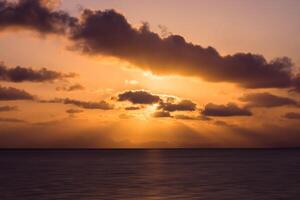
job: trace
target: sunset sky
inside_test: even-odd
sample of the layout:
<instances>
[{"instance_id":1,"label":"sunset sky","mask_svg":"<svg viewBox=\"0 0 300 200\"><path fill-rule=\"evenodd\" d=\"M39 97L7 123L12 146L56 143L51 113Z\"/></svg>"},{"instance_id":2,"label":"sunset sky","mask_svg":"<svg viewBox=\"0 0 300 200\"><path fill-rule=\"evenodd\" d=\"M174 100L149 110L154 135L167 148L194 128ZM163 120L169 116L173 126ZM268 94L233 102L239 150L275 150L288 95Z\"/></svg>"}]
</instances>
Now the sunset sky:
<instances>
[{"instance_id":1,"label":"sunset sky","mask_svg":"<svg viewBox=\"0 0 300 200\"><path fill-rule=\"evenodd\" d=\"M239 1L235 0L222 1L218 0L167 0L161 1L139 0L0 0L0 148L152 148L201 147L205 148L266 147L300 147L300 11L300 1L294 0Z\"/></svg>"}]
</instances>

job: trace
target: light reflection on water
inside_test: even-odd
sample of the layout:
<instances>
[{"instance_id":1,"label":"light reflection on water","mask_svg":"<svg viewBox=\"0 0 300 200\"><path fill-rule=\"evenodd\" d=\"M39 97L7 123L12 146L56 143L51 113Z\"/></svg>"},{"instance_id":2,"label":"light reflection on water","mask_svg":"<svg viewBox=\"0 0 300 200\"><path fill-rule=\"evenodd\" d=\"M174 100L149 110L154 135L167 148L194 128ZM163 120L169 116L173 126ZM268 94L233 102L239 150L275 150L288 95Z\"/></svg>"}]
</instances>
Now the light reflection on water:
<instances>
[{"instance_id":1,"label":"light reflection on water","mask_svg":"<svg viewBox=\"0 0 300 200\"><path fill-rule=\"evenodd\" d=\"M98 150L96 151L0 151L0 200L7 200L53 200L66 200L131 199L143 200L164 199L179 199L220 200L226 199L261 200L273 200L277 199L300 200L300 150Z\"/></svg>"}]
</instances>

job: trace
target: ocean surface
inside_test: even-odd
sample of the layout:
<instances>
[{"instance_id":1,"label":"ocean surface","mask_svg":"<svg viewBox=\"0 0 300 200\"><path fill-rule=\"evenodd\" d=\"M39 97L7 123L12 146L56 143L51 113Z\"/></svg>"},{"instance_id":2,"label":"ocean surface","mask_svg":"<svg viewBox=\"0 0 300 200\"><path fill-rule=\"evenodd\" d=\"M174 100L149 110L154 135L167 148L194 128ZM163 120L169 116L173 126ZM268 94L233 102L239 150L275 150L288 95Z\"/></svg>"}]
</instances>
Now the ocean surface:
<instances>
[{"instance_id":1,"label":"ocean surface","mask_svg":"<svg viewBox=\"0 0 300 200\"><path fill-rule=\"evenodd\" d=\"M170 199L191 200L195 199L206 200L300 200L300 150L75 150L69 151L63 150L31 151L19 150L7 151L1 150L0 155L0 200L100 200L113 199L120 200L124 199L147 200Z\"/></svg>"}]
</instances>

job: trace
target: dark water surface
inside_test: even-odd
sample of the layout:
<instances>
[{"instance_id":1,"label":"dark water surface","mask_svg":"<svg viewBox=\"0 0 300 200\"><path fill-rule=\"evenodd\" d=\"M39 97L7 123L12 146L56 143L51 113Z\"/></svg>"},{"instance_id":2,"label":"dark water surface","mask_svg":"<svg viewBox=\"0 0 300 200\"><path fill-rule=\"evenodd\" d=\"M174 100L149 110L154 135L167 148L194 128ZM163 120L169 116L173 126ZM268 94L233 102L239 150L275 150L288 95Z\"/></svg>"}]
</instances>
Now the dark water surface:
<instances>
[{"instance_id":1,"label":"dark water surface","mask_svg":"<svg viewBox=\"0 0 300 200\"><path fill-rule=\"evenodd\" d=\"M300 150L91 150L87 151L74 150L70 151L0 151L0 200L70 200L135 199L139 200L168 199L230 200L300 200Z\"/></svg>"}]
</instances>

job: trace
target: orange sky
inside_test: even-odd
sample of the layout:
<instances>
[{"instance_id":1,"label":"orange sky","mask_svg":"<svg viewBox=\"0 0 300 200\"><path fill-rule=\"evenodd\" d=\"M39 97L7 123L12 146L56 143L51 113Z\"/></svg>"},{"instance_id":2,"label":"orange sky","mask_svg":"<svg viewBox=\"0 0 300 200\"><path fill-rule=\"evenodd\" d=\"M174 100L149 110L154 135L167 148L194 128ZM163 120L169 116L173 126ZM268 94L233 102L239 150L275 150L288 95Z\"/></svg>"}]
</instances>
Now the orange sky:
<instances>
[{"instance_id":1,"label":"orange sky","mask_svg":"<svg viewBox=\"0 0 300 200\"><path fill-rule=\"evenodd\" d=\"M299 1L293 1L225 1L163 1L155 3L144 0L138 3L134 1L110 1L94 0L54 1L22 0L18 1L4 1L0 6L0 78L0 148L53 148L57 147L66 148L121 148L152 147L156 148L189 147L289 147L300 146L300 130L298 125L300 121L300 86L299 63L300 41L298 35L300 30ZM271 60L285 55L290 59ZM149 23L150 27L143 26L143 22ZM67 11L63 15L58 10Z\"/></svg>"}]
</instances>

